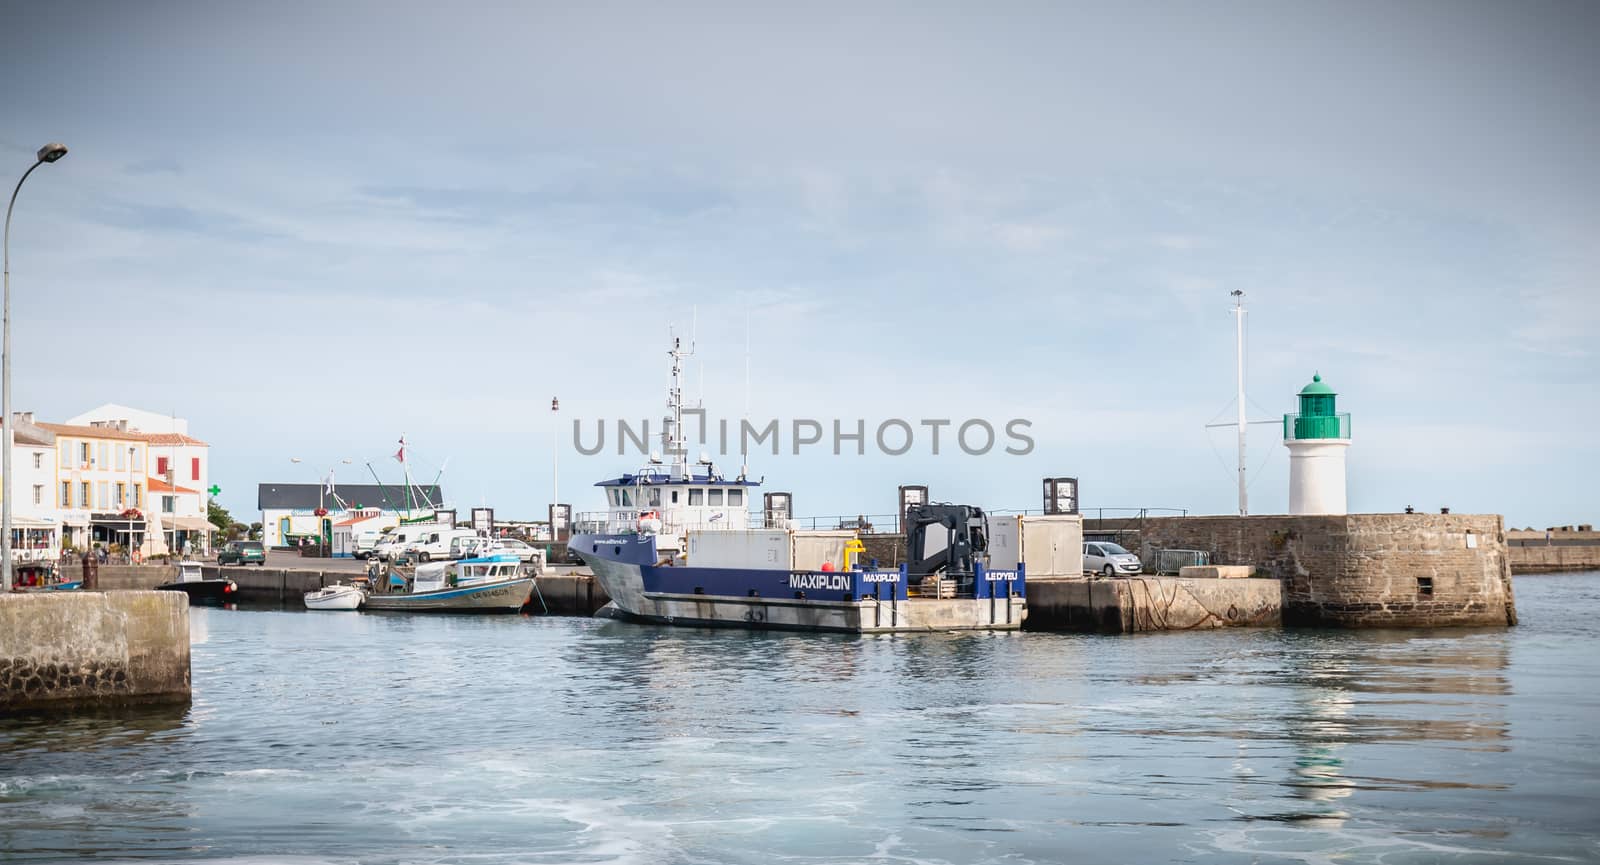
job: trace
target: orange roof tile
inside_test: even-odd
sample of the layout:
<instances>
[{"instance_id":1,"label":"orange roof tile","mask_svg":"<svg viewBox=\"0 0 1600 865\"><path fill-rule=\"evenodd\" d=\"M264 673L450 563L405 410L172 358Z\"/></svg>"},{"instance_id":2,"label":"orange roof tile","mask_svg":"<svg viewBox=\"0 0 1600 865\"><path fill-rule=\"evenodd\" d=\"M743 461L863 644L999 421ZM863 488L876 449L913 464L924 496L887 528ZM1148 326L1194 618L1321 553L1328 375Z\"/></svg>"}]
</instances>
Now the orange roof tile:
<instances>
[{"instance_id":1,"label":"orange roof tile","mask_svg":"<svg viewBox=\"0 0 1600 865\"><path fill-rule=\"evenodd\" d=\"M178 486L170 485L162 478L152 476L147 478L148 482L148 491L152 493L163 493L198 494L198 490L191 489Z\"/></svg>"},{"instance_id":2,"label":"orange roof tile","mask_svg":"<svg viewBox=\"0 0 1600 865\"><path fill-rule=\"evenodd\" d=\"M371 516L366 516L350 518L333 524L336 527L342 527L351 526L366 521L379 518L376 514Z\"/></svg>"},{"instance_id":3,"label":"orange roof tile","mask_svg":"<svg viewBox=\"0 0 1600 865\"><path fill-rule=\"evenodd\" d=\"M155 434L143 434L148 443L159 445L188 445L210 447L207 443L182 434L174 433L159 433Z\"/></svg>"},{"instance_id":4,"label":"orange roof tile","mask_svg":"<svg viewBox=\"0 0 1600 865\"><path fill-rule=\"evenodd\" d=\"M142 433L120 430L113 427L100 427L39 422L35 425L61 436L62 435L87 438L97 438L134 441L148 441L148 436Z\"/></svg>"}]
</instances>

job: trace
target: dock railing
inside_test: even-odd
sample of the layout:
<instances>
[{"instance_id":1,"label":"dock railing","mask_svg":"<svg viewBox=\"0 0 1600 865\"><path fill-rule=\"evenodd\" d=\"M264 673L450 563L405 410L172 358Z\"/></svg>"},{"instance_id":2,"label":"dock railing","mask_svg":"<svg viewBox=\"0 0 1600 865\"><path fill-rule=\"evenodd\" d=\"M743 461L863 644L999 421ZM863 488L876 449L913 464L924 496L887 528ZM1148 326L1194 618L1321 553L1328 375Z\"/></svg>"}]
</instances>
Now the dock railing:
<instances>
[{"instance_id":1,"label":"dock railing","mask_svg":"<svg viewBox=\"0 0 1600 865\"><path fill-rule=\"evenodd\" d=\"M778 513L752 512L747 525L722 521L685 521L675 518L667 518L662 509L646 507L611 511L584 512L577 514L573 521L573 533L615 533L635 530L641 513L653 511L665 519L663 531L673 533L689 530L739 529L774 524L783 516ZM902 534L901 514L859 514L838 515L787 516L787 527L808 531L837 530L856 531L863 534ZM1187 509L1158 507L1099 507L1080 510L1086 531L1139 530L1147 518L1187 516ZM986 512L995 516L1036 516L1045 514L1042 509L991 509Z\"/></svg>"}]
</instances>

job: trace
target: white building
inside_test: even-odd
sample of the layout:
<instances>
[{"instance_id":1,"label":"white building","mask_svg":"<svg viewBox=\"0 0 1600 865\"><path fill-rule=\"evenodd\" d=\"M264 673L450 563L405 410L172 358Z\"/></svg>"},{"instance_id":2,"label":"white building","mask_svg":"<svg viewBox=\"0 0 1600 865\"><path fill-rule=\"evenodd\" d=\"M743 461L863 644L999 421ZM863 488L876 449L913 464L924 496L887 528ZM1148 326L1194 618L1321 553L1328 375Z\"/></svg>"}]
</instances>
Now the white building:
<instances>
[{"instance_id":1,"label":"white building","mask_svg":"<svg viewBox=\"0 0 1600 865\"><path fill-rule=\"evenodd\" d=\"M88 425L41 423L37 425L54 434L57 458L55 486L64 542L80 550L113 544L140 549L146 556L166 551L165 543L159 536L147 537L146 496L149 480L145 465L149 446L144 435L117 425Z\"/></svg>"},{"instance_id":2,"label":"white building","mask_svg":"<svg viewBox=\"0 0 1600 865\"><path fill-rule=\"evenodd\" d=\"M357 549L357 541L366 536L375 536L390 528L398 526L400 519L398 513L386 513L376 508L346 511L343 518L333 523L331 556L337 558L352 557Z\"/></svg>"},{"instance_id":3,"label":"white building","mask_svg":"<svg viewBox=\"0 0 1600 865\"><path fill-rule=\"evenodd\" d=\"M14 561L18 563L54 560L60 555L61 519L57 502L57 480L55 435L33 423L32 413L18 413L13 417L12 491L13 543ZM0 422L0 433L5 425Z\"/></svg>"},{"instance_id":4,"label":"white building","mask_svg":"<svg viewBox=\"0 0 1600 865\"><path fill-rule=\"evenodd\" d=\"M357 514L372 511L391 519L386 524L398 524L401 518L411 518L433 513L435 509L424 503L442 501L442 492L437 485L418 486L408 498L406 489L370 484L337 484L331 491L324 484L259 484L258 501L263 529L263 543L269 547L295 546L302 543L333 543L335 524L351 519Z\"/></svg>"},{"instance_id":5,"label":"white building","mask_svg":"<svg viewBox=\"0 0 1600 865\"><path fill-rule=\"evenodd\" d=\"M217 529L207 520L210 459L209 444L189 436L189 423L184 418L108 403L67 420L69 424L116 427L143 435L146 442L144 472L148 479L149 505L153 522L159 522L163 538L172 549L181 550L190 542L198 549L206 549L209 534Z\"/></svg>"}]
</instances>

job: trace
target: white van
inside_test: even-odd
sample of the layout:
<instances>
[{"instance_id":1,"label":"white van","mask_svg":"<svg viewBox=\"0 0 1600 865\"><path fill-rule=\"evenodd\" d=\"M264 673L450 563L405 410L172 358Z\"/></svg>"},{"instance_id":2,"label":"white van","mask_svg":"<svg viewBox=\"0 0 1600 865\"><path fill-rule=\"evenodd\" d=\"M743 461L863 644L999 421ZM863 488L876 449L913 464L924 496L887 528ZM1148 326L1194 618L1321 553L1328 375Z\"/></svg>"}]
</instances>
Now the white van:
<instances>
[{"instance_id":1,"label":"white van","mask_svg":"<svg viewBox=\"0 0 1600 865\"><path fill-rule=\"evenodd\" d=\"M463 528L451 528L436 525L421 534L404 548L408 556L419 562L425 562L450 558L451 543L458 538L469 538L478 536L474 530Z\"/></svg>"},{"instance_id":2,"label":"white van","mask_svg":"<svg viewBox=\"0 0 1600 865\"><path fill-rule=\"evenodd\" d=\"M445 530L449 527L434 523L403 525L393 528L383 535L370 554L383 562L392 562L406 551L408 547L416 543L419 538L431 532Z\"/></svg>"},{"instance_id":3,"label":"white van","mask_svg":"<svg viewBox=\"0 0 1600 865\"><path fill-rule=\"evenodd\" d=\"M355 559L366 559L372 554L378 543L386 537L385 533L375 529L369 529L356 534L351 538L351 553Z\"/></svg>"}]
</instances>

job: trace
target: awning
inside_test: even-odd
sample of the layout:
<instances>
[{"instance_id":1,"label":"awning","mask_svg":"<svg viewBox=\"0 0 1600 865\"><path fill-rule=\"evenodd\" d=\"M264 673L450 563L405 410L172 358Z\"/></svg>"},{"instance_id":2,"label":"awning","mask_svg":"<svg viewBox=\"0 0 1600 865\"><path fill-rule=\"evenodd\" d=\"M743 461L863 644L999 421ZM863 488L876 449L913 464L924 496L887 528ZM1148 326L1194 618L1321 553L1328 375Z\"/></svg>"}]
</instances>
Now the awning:
<instances>
[{"instance_id":1,"label":"awning","mask_svg":"<svg viewBox=\"0 0 1600 865\"><path fill-rule=\"evenodd\" d=\"M13 528L42 529L54 529L59 525L55 522L13 514L12 519Z\"/></svg>"},{"instance_id":2,"label":"awning","mask_svg":"<svg viewBox=\"0 0 1600 865\"><path fill-rule=\"evenodd\" d=\"M217 531L217 527L206 518L189 516L168 517L164 521L168 528L187 531L201 531L212 532Z\"/></svg>"}]
</instances>

